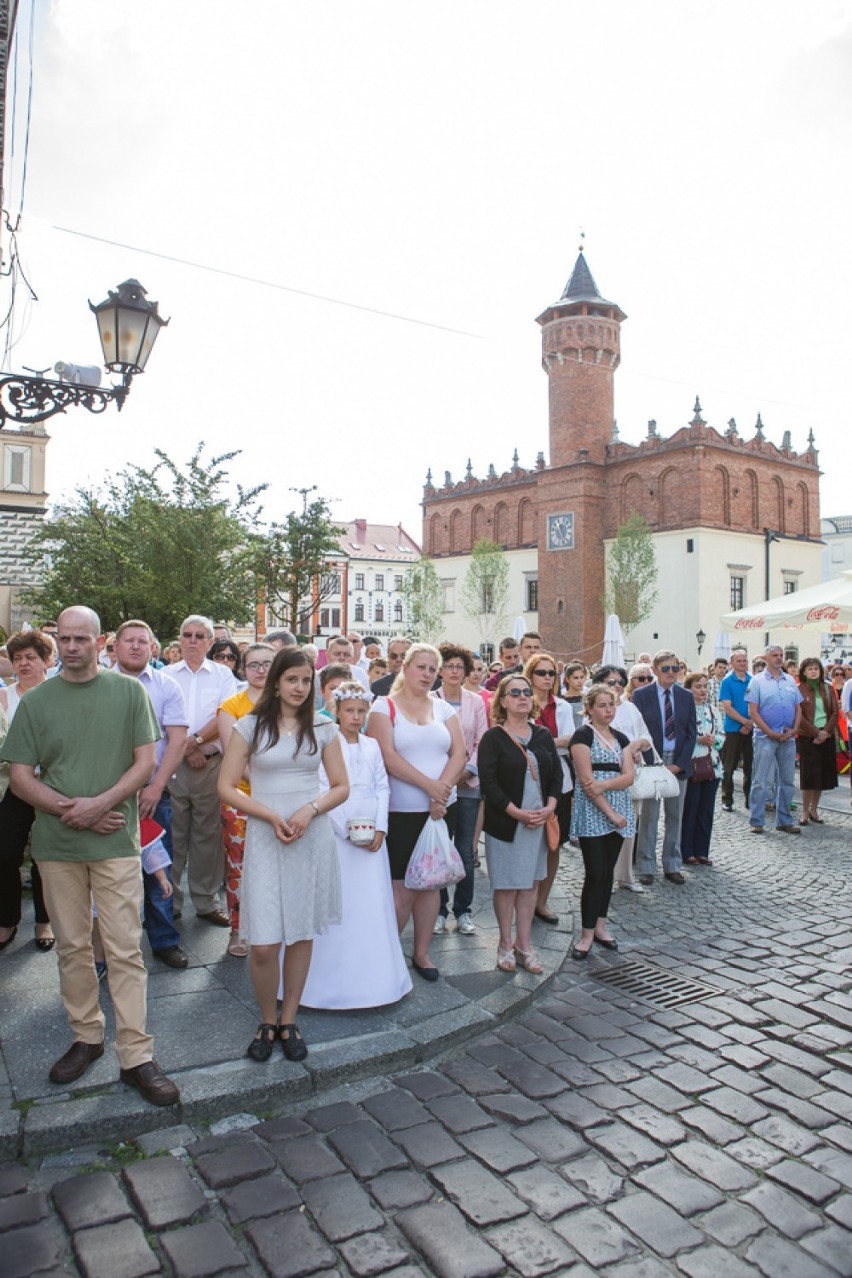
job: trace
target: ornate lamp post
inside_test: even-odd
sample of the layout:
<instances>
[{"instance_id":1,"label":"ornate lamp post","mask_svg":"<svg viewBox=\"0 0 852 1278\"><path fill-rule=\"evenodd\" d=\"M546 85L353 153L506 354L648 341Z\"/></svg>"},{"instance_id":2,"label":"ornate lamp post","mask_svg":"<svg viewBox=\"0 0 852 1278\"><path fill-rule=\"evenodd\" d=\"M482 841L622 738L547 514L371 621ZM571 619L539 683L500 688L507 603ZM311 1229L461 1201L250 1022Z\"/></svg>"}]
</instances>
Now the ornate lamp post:
<instances>
[{"instance_id":1,"label":"ornate lamp post","mask_svg":"<svg viewBox=\"0 0 852 1278\"><path fill-rule=\"evenodd\" d=\"M98 305L88 303L97 319L105 366L108 371L122 375L122 382L104 390L95 385L76 384L36 376L30 377L14 374L0 376L0 430L8 424L30 425L41 422L71 406L81 406L94 413L102 413L113 401L120 412L128 393L133 375L143 372L160 328L169 323L158 315L158 303L147 301L145 289L135 280L127 280Z\"/></svg>"},{"instance_id":2,"label":"ornate lamp post","mask_svg":"<svg viewBox=\"0 0 852 1278\"><path fill-rule=\"evenodd\" d=\"M706 638L706 633L700 628L696 635L697 651L699 658Z\"/></svg>"}]
</instances>

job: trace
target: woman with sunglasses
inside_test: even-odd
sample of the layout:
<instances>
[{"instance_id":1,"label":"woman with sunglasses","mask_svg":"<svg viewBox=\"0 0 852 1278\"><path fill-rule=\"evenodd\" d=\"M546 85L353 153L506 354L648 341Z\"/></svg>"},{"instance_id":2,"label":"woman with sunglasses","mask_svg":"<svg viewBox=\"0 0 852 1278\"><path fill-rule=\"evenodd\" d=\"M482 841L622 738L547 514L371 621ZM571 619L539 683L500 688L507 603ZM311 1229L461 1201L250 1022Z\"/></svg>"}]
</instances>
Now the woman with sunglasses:
<instances>
[{"instance_id":1,"label":"woman with sunglasses","mask_svg":"<svg viewBox=\"0 0 852 1278\"><path fill-rule=\"evenodd\" d=\"M581 898L581 937L570 952L575 960L585 961L594 942L610 950L618 950L618 943L609 933L607 920L615 865L621 851L623 839L635 835L634 807L626 791L633 781L634 768L630 741L613 726L618 700L617 693L604 681L592 684L584 699L588 723L572 737L571 751L578 782L572 820L572 832L579 838L584 861L585 875Z\"/></svg>"},{"instance_id":2,"label":"woman with sunglasses","mask_svg":"<svg viewBox=\"0 0 852 1278\"><path fill-rule=\"evenodd\" d=\"M651 748L652 741L650 732L641 714L631 701L631 689L653 681L651 666L637 665L631 668L629 678L624 668L615 666L601 666L595 674L593 684L605 684L616 697L616 713L612 723L613 728L624 734L630 743L634 766L641 761L642 752ZM634 835L623 839L620 853L613 872L614 883L619 889L639 893L644 892L644 888L633 877L633 865ZM634 800L633 805L635 823L637 827L641 804Z\"/></svg>"},{"instance_id":3,"label":"woman with sunglasses","mask_svg":"<svg viewBox=\"0 0 852 1278\"><path fill-rule=\"evenodd\" d=\"M235 957L245 958L249 952L247 942L239 936L240 890L246 831L246 815L226 802L221 802L222 833L225 852L225 882L226 898L231 930L228 953ZM264 688L275 652L269 645L258 643L248 647L245 654L247 686L221 704L217 713L217 725L223 752L226 750L236 721L252 712ZM240 791L248 796L251 792L248 780L244 775L239 784ZM231 641L218 641L226 645Z\"/></svg>"},{"instance_id":4,"label":"woman with sunglasses","mask_svg":"<svg viewBox=\"0 0 852 1278\"><path fill-rule=\"evenodd\" d=\"M207 654L209 659L227 667L238 681L243 681L241 655L237 645L230 639L220 639L213 642Z\"/></svg>"},{"instance_id":5,"label":"woman with sunglasses","mask_svg":"<svg viewBox=\"0 0 852 1278\"><path fill-rule=\"evenodd\" d=\"M574 783L568 760L568 746L576 728L572 706L558 694L559 678L555 659L547 653L539 652L528 659L523 672L533 691L532 719L538 725L546 728L550 732L560 758L563 772L563 791L557 805L556 813L559 823L560 845L569 839L571 815L571 793ZM535 915L549 925L557 925L560 919L546 907L559 864L559 849L548 850L546 877L539 883Z\"/></svg>"},{"instance_id":6,"label":"woman with sunglasses","mask_svg":"<svg viewBox=\"0 0 852 1278\"><path fill-rule=\"evenodd\" d=\"M499 931L497 966L503 972L513 972L518 964L531 974L542 974L542 965L532 949L531 934L539 883L547 873L547 848L544 823L555 810L562 791L562 766L550 731L531 722L533 691L530 683L522 674L507 674L498 685L491 704L492 727L482 737L478 754L480 785L484 803L485 851Z\"/></svg>"}]
</instances>

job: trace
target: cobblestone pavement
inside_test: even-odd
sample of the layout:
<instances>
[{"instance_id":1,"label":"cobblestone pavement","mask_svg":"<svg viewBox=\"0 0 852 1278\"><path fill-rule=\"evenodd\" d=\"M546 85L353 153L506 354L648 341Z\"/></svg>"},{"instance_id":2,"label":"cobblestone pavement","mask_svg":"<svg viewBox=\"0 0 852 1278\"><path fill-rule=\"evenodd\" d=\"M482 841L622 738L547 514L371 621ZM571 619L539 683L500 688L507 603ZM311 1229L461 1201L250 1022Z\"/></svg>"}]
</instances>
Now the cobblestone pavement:
<instances>
[{"instance_id":1,"label":"cobblestone pavement","mask_svg":"<svg viewBox=\"0 0 852 1278\"><path fill-rule=\"evenodd\" d=\"M695 1278L805 1278L852 1274L852 912L849 791L845 786L823 826L753 838L743 811L717 815L713 870L691 870L685 888L658 880L643 894L617 893L611 923L621 942L620 954L596 953L586 964L567 960L549 987L518 1016L419 1069L364 1080L281 1110L238 1114L207 1129L174 1126L104 1150L91 1147L0 1168L0 1273L6 1278L38 1273L130 1278L145 1274L295 1276L319 1273L476 1278L499 1274ZM697 985L694 1001L667 1008L613 982L631 964ZM568 853L560 873L574 900L579 886L579 856ZM216 1026L198 1018L186 1032L209 1035Z\"/></svg>"}]
</instances>

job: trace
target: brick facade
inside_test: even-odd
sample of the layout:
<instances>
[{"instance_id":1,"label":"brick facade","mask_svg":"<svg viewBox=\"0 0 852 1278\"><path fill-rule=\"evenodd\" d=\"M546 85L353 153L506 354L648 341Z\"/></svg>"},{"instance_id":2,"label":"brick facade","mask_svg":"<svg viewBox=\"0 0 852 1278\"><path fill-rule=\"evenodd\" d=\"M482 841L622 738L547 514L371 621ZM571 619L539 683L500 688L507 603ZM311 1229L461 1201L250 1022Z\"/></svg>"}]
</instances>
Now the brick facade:
<instances>
[{"instance_id":1,"label":"brick facade","mask_svg":"<svg viewBox=\"0 0 852 1278\"><path fill-rule=\"evenodd\" d=\"M436 487L429 472L423 498L423 554L433 559L468 554L477 538L487 537L507 550L537 545L539 552L539 626L547 648L560 655L589 653L602 643L604 620L601 602L605 580L604 538L611 538L633 510L643 515L655 532L698 527L754 534L768 528L784 537L819 540L819 461L811 435L804 453L793 451L788 431L779 447L765 439L759 417L752 439L743 439L732 418L723 434L704 422L697 399L692 420L667 439L658 435L655 421L648 423L648 435L638 446L619 442L614 420L614 373L620 361L620 324L626 317L617 305L601 297L581 252L563 296L537 318L542 328L543 366L549 377L550 464L540 453L534 469L520 468L516 453L512 469L498 476L493 469L480 481L469 470L465 479L454 484L448 472L443 487ZM548 549L548 515L573 515L573 545Z\"/></svg>"}]
</instances>

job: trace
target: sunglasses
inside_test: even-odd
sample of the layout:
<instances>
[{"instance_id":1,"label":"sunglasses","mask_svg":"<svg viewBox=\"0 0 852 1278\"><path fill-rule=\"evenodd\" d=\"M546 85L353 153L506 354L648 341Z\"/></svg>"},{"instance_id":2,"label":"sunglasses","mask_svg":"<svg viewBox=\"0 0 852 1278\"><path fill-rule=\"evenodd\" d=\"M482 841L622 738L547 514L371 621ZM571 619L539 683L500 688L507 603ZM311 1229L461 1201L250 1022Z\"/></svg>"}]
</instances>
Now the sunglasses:
<instances>
[{"instance_id":1,"label":"sunglasses","mask_svg":"<svg viewBox=\"0 0 852 1278\"><path fill-rule=\"evenodd\" d=\"M540 677L551 678L556 678L556 671L552 670L545 670L537 669L533 671L533 674Z\"/></svg>"},{"instance_id":2,"label":"sunglasses","mask_svg":"<svg viewBox=\"0 0 852 1278\"><path fill-rule=\"evenodd\" d=\"M518 689L509 689L507 693L508 696L514 698L528 698L532 696L531 690L527 689L526 690Z\"/></svg>"},{"instance_id":3,"label":"sunglasses","mask_svg":"<svg viewBox=\"0 0 852 1278\"><path fill-rule=\"evenodd\" d=\"M662 673L679 672L681 668L679 664L672 665L668 664L657 667Z\"/></svg>"},{"instance_id":4,"label":"sunglasses","mask_svg":"<svg viewBox=\"0 0 852 1278\"><path fill-rule=\"evenodd\" d=\"M220 662L235 662L236 658L230 653L221 652L214 655L213 660Z\"/></svg>"},{"instance_id":5,"label":"sunglasses","mask_svg":"<svg viewBox=\"0 0 852 1278\"><path fill-rule=\"evenodd\" d=\"M653 681L652 676L644 675L638 675L633 677L633 682L638 683L649 683Z\"/></svg>"},{"instance_id":6,"label":"sunglasses","mask_svg":"<svg viewBox=\"0 0 852 1278\"><path fill-rule=\"evenodd\" d=\"M611 680L605 680L606 685L609 687L620 687L624 688L626 686L625 682L618 679L613 679Z\"/></svg>"},{"instance_id":7,"label":"sunglasses","mask_svg":"<svg viewBox=\"0 0 852 1278\"><path fill-rule=\"evenodd\" d=\"M208 635L203 632L199 633L185 632L180 637L187 640L193 640L204 641L209 639Z\"/></svg>"}]
</instances>

